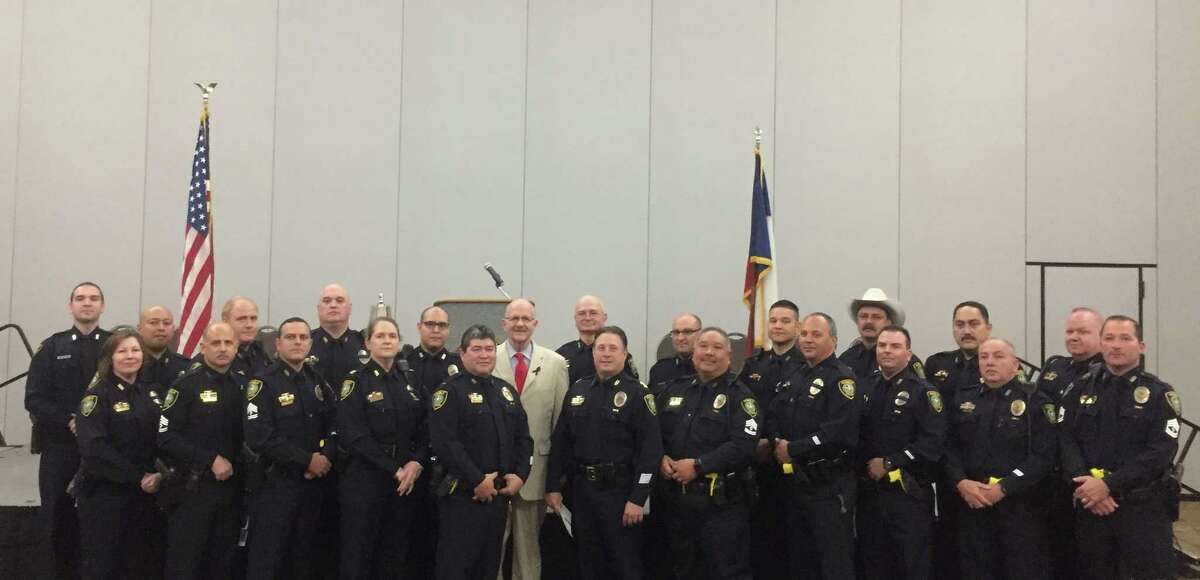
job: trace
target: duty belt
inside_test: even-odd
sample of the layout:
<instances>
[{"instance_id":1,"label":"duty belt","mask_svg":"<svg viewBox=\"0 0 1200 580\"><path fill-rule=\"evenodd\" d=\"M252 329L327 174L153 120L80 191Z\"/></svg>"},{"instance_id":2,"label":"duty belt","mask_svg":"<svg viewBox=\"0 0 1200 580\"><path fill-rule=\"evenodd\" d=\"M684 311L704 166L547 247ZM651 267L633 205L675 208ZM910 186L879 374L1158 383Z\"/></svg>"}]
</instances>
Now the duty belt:
<instances>
[{"instance_id":1,"label":"duty belt","mask_svg":"<svg viewBox=\"0 0 1200 580\"><path fill-rule=\"evenodd\" d=\"M620 464L610 462L590 465L580 465L577 471L580 477L591 483L597 484L603 486L613 486L624 482L632 474L632 469L626 464Z\"/></svg>"}]
</instances>

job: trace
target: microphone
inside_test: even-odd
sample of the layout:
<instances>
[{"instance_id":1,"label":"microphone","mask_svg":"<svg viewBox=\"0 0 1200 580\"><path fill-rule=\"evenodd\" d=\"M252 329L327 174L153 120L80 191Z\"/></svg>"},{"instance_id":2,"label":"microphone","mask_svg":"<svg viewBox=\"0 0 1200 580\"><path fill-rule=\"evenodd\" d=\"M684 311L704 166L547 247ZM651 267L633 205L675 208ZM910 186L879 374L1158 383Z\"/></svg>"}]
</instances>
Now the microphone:
<instances>
[{"instance_id":1,"label":"microphone","mask_svg":"<svg viewBox=\"0 0 1200 580\"><path fill-rule=\"evenodd\" d=\"M494 282L496 287L504 296L510 300L513 298L503 289L504 282L499 273L495 269L489 261L484 264L484 269L488 272Z\"/></svg>"}]
</instances>

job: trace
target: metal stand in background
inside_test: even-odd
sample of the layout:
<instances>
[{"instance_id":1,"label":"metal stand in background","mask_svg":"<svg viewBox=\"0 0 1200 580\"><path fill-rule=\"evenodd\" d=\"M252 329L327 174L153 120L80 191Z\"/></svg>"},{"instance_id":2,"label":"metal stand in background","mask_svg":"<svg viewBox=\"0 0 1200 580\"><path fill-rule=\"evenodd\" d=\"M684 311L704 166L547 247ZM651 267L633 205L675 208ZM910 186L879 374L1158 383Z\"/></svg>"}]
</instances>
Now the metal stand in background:
<instances>
[{"instance_id":1,"label":"metal stand in background","mask_svg":"<svg viewBox=\"0 0 1200 580\"><path fill-rule=\"evenodd\" d=\"M15 331L19 337L30 359L33 357L34 351L26 335L21 327L15 324L10 323L0 326L0 333L10 329ZM0 382L0 389L8 385L25 378L28 374L28 369L26 371ZM8 446L2 432L0 432L0 446Z\"/></svg>"}]
</instances>

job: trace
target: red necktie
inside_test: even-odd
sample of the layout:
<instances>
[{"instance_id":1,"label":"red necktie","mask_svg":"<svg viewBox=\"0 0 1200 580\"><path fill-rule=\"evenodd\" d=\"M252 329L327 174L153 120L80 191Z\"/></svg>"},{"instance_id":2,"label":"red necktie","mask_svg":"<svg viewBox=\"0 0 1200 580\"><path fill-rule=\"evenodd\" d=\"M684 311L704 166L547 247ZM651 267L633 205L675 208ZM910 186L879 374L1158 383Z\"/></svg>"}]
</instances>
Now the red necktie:
<instances>
[{"instance_id":1,"label":"red necktie","mask_svg":"<svg viewBox=\"0 0 1200 580\"><path fill-rule=\"evenodd\" d=\"M528 367L523 353L518 352L515 355L517 362L515 370L515 380L518 394L522 393L527 377Z\"/></svg>"}]
</instances>

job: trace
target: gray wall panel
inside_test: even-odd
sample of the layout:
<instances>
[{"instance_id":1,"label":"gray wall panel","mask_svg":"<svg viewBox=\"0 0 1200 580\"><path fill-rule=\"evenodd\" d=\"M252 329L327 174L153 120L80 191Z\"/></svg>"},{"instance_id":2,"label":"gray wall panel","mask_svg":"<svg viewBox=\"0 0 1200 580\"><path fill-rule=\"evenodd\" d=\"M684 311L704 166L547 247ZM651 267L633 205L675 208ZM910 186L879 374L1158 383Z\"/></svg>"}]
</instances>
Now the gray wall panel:
<instances>
[{"instance_id":1,"label":"gray wall panel","mask_svg":"<svg viewBox=\"0 0 1200 580\"><path fill-rule=\"evenodd\" d=\"M146 95L149 16L149 2L130 1L100 5L88 2L29 3L25 6L20 107L21 119L15 216L15 256L11 274L21 285L12 298L12 320L24 326L34 341L71 325L66 309L67 294L76 282L89 278L104 287L108 308L101 322L106 326L129 321L136 315L140 276L142 198L145 170ZM28 441L27 414L15 405L9 405L5 430L10 442ZM9 386L7 397L23 397L23 387Z\"/></svg>"},{"instance_id":2,"label":"gray wall panel","mask_svg":"<svg viewBox=\"0 0 1200 580\"><path fill-rule=\"evenodd\" d=\"M679 312L694 311L702 316L706 325L721 325L731 331L745 331L747 316L741 297L748 243L753 176L752 131L757 124L772 136L774 124L774 3L761 0L732 4L723 2L655 1L652 25L651 141L648 324L650 336L661 336Z\"/></svg>"},{"instance_id":3,"label":"gray wall panel","mask_svg":"<svg viewBox=\"0 0 1200 580\"><path fill-rule=\"evenodd\" d=\"M479 2L472 5L464 18L464 8L448 3L424 0L407 2L404 17L403 100L401 130L400 202L398 228L399 264L395 302L400 316L413 318L421 307L441 298L498 296L480 265L489 260L500 270L514 295L521 292L522 256L526 42L526 1Z\"/></svg>"},{"instance_id":4,"label":"gray wall panel","mask_svg":"<svg viewBox=\"0 0 1200 580\"><path fill-rule=\"evenodd\" d=\"M897 293L897 209L899 158L899 90L900 12L898 3L886 8L870 1L779 3L778 87L775 185L776 231L781 263L780 296L793 299L805 311L821 310L835 317L842 328L839 350L848 347L857 334L847 308L851 298L871 287L882 287L890 296Z\"/></svg>"},{"instance_id":5,"label":"gray wall panel","mask_svg":"<svg viewBox=\"0 0 1200 580\"><path fill-rule=\"evenodd\" d=\"M389 2L335 4L307 1L285 1L280 8L280 24L275 175L270 323L274 325L288 316L301 315L316 325L315 305L321 286L336 280L347 287L357 308L351 324L362 328L379 292L392 296L395 289L397 199L399 168L403 5ZM398 312L402 319L410 313Z\"/></svg>"},{"instance_id":6,"label":"gray wall panel","mask_svg":"<svg viewBox=\"0 0 1200 580\"><path fill-rule=\"evenodd\" d=\"M1155 258L1155 182L1154 3L1113 0L1030 0L1028 60L1028 253L1030 260L1125 262L1150 262ZM1144 233L1135 239L1104 235L1079 235L1080 228L1106 232L1127 229ZM1074 222L1078 227L1063 227L1064 222Z\"/></svg>"},{"instance_id":7,"label":"gray wall panel","mask_svg":"<svg viewBox=\"0 0 1200 580\"><path fill-rule=\"evenodd\" d=\"M234 293L248 296L260 303L260 316L266 317L271 221L272 163L275 122L275 67L276 3L222 1L201 3L158 2L154 4L151 48L146 189L145 242L142 304L164 303L179 318L186 193L201 104L200 93L193 82L218 82L211 104L211 156L215 245L215 275L214 320L223 302Z\"/></svg>"},{"instance_id":8,"label":"gray wall panel","mask_svg":"<svg viewBox=\"0 0 1200 580\"><path fill-rule=\"evenodd\" d=\"M903 54L900 217L900 296L906 306L915 349L922 356L953 347L950 322L953 305L967 299L979 299L991 309L994 334L1013 340L1020 352L1025 332L1024 222L1024 6L985 1L934 0L904 4Z\"/></svg>"},{"instance_id":9,"label":"gray wall panel","mask_svg":"<svg viewBox=\"0 0 1200 580\"><path fill-rule=\"evenodd\" d=\"M23 2L19 0L0 0L0 324L8 322L12 316L11 290L15 288L12 277L12 254L14 241L17 153L18 148L22 14ZM10 377L9 368L13 369L12 375L22 372L27 365L28 357L22 348L16 348L10 352L9 345L20 345L18 340L10 340L7 331L0 339L0 381ZM0 433L5 432L7 409L11 407L18 414L22 409L22 400L12 393L20 387L11 387L0 391Z\"/></svg>"},{"instance_id":10,"label":"gray wall panel","mask_svg":"<svg viewBox=\"0 0 1200 580\"><path fill-rule=\"evenodd\" d=\"M1186 415L1194 420L1200 407L1200 389L1192 378L1200 374L1200 361L1195 354L1200 341L1196 300L1200 271L1200 232L1195 223L1200 213L1200 4L1187 0L1161 0L1158 10L1158 210L1158 270L1157 274L1159 374L1181 392ZM1185 480L1192 486L1200 485L1200 460L1192 453ZM1132 230L1124 230L1120 237L1127 239Z\"/></svg>"},{"instance_id":11,"label":"gray wall panel","mask_svg":"<svg viewBox=\"0 0 1200 580\"><path fill-rule=\"evenodd\" d=\"M610 323L622 326L630 336L630 350L643 370L653 362L644 358L646 311L646 267L650 70L650 4L636 0L607 3L581 1L543 0L530 3L529 62L524 255L524 290L537 300L542 323L537 334L551 348L576 337L571 315L576 297L590 292L605 299Z\"/></svg>"}]
</instances>

